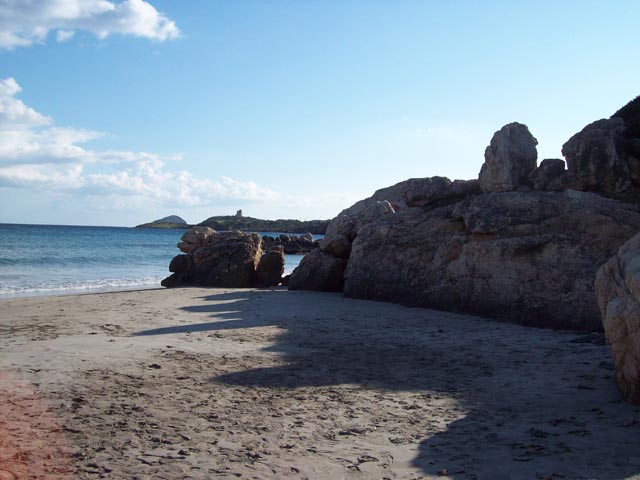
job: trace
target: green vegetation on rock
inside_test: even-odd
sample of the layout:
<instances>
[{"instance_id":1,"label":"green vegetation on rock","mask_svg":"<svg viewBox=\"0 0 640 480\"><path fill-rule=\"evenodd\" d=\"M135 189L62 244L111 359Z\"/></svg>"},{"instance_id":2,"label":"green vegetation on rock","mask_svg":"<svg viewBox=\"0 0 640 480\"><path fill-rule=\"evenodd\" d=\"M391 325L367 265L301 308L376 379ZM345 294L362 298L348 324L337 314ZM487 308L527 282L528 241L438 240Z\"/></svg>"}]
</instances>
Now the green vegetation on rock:
<instances>
[{"instance_id":1,"label":"green vegetation on rock","mask_svg":"<svg viewBox=\"0 0 640 480\"><path fill-rule=\"evenodd\" d=\"M319 220L303 221L290 219L267 220L235 215L233 216L213 216L203 221L198 225L208 226L216 230L235 230L259 232L278 232L298 234L310 233L320 235L324 235L326 231L329 220ZM166 218L143 224L136 226L136 228L184 229L190 228L194 225L165 221L167 217Z\"/></svg>"},{"instance_id":2,"label":"green vegetation on rock","mask_svg":"<svg viewBox=\"0 0 640 480\"><path fill-rule=\"evenodd\" d=\"M267 220L235 215L237 216L216 216L208 218L198 225L208 226L216 230L240 230L262 232L268 231L301 234L308 233L324 235L329 221L327 220L319 220L303 221L290 219Z\"/></svg>"},{"instance_id":3,"label":"green vegetation on rock","mask_svg":"<svg viewBox=\"0 0 640 480\"><path fill-rule=\"evenodd\" d=\"M167 222L163 222L155 221L153 222L147 223L136 226L135 228L146 228L167 229L189 229L192 225L181 223Z\"/></svg>"}]
</instances>

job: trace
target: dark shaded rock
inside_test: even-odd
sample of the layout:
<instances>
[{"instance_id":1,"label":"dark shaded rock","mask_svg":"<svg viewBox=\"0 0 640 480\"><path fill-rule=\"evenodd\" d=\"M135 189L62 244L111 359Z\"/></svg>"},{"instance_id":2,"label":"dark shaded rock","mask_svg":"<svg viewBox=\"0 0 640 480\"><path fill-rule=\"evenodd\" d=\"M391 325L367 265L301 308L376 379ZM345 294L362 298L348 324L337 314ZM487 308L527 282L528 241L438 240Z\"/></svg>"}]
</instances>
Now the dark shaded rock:
<instances>
[{"instance_id":1,"label":"dark shaded rock","mask_svg":"<svg viewBox=\"0 0 640 480\"><path fill-rule=\"evenodd\" d=\"M314 250L303 258L300 264L294 271L289 278L288 287L291 290L312 290L333 292L337 292L342 290L344 283L344 278L343 276L347 263L346 259L339 258L319 250Z\"/></svg>"},{"instance_id":2,"label":"dark shaded rock","mask_svg":"<svg viewBox=\"0 0 640 480\"><path fill-rule=\"evenodd\" d=\"M404 197L406 206L415 207L422 207L443 201L455 199L459 200L469 195L481 194L479 182L476 180L465 181L461 180L450 181L447 177L437 177L409 179L405 183Z\"/></svg>"},{"instance_id":3,"label":"dark shaded rock","mask_svg":"<svg viewBox=\"0 0 640 480\"><path fill-rule=\"evenodd\" d=\"M597 273L595 286L607 341L610 343L613 352L617 383L625 399L631 403L640 404L640 235L636 235L626 243L620 247L616 255L601 267Z\"/></svg>"},{"instance_id":4,"label":"dark shaded rock","mask_svg":"<svg viewBox=\"0 0 640 480\"><path fill-rule=\"evenodd\" d=\"M562 153L566 160L569 172L572 178L572 186L578 190L617 193L627 190L631 187L631 182L629 166L629 155L623 135L626 128L622 118L612 118L599 120L588 125L580 132L571 137L562 147Z\"/></svg>"},{"instance_id":5,"label":"dark shaded rock","mask_svg":"<svg viewBox=\"0 0 640 480\"><path fill-rule=\"evenodd\" d=\"M186 254L181 254L174 257L171 261L169 267L170 272L178 273L187 271L193 267L193 262L192 257Z\"/></svg>"},{"instance_id":6,"label":"dark shaded rock","mask_svg":"<svg viewBox=\"0 0 640 480\"><path fill-rule=\"evenodd\" d=\"M283 232L295 234L304 234L309 231L313 234L324 235L329 221L327 220L317 220L303 221L292 219L288 219L266 220L237 214L230 216L219 216L209 217L198 225L207 226L219 231L234 230L253 232Z\"/></svg>"},{"instance_id":7,"label":"dark shaded rock","mask_svg":"<svg viewBox=\"0 0 640 480\"><path fill-rule=\"evenodd\" d=\"M239 288L250 287L254 284L255 270L262 253L260 237L256 234L249 234L237 231L223 232L218 233L207 227L194 227L183 235L179 248L186 253L190 260L176 257L172 262L173 268L177 267L175 273L160 283L164 286L168 287L185 286L206 286ZM191 263L190 269L181 269Z\"/></svg>"},{"instance_id":8,"label":"dark shaded rock","mask_svg":"<svg viewBox=\"0 0 640 480\"><path fill-rule=\"evenodd\" d=\"M527 185L529 181L529 176L537 167L537 153L536 146L538 142L531 134L526 125L515 122L504 126L494 134L489 145L485 151L485 161L480 171L479 178L480 187L483 192L502 192L515 190L522 185Z\"/></svg>"},{"instance_id":9,"label":"dark shaded rock","mask_svg":"<svg viewBox=\"0 0 640 480\"><path fill-rule=\"evenodd\" d=\"M620 245L640 230L640 215L636 206L627 205L592 194L568 190L564 192L522 192L494 193L470 197L459 203L429 210L415 208L384 216L360 229L354 241L345 276L344 292L346 296L398 302L411 305L478 314L535 326L592 331L602 329L594 288L595 270L616 252Z\"/></svg>"},{"instance_id":10,"label":"dark shaded rock","mask_svg":"<svg viewBox=\"0 0 640 480\"><path fill-rule=\"evenodd\" d=\"M274 246L282 246L285 254L302 254L307 253L319 247L319 241L314 241L312 234L308 233L300 236L282 234L276 238L269 236L262 236L263 250L268 250Z\"/></svg>"},{"instance_id":11,"label":"dark shaded rock","mask_svg":"<svg viewBox=\"0 0 640 480\"><path fill-rule=\"evenodd\" d=\"M545 159L540 164L531 174L530 178L532 186L535 190L550 191L560 191L566 188L564 184L566 181L563 177L566 173L564 160L559 159Z\"/></svg>"},{"instance_id":12,"label":"dark shaded rock","mask_svg":"<svg viewBox=\"0 0 640 480\"><path fill-rule=\"evenodd\" d=\"M284 250L281 244L271 247L260 259L256 271L256 285L262 287L266 287L278 285L284 272L285 263Z\"/></svg>"},{"instance_id":13,"label":"dark shaded rock","mask_svg":"<svg viewBox=\"0 0 640 480\"><path fill-rule=\"evenodd\" d=\"M611 118L619 118L623 120L625 124L624 136L628 138L640 138L640 95L613 114Z\"/></svg>"}]
</instances>

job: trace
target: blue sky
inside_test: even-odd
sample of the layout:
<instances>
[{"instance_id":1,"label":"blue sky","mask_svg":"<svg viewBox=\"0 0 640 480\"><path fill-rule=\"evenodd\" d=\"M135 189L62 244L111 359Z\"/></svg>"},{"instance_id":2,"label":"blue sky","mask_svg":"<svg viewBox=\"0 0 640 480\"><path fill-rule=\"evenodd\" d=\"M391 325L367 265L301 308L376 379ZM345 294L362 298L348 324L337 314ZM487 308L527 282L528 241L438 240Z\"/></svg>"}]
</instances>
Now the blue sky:
<instances>
[{"instance_id":1,"label":"blue sky","mask_svg":"<svg viewBox=\"0 0 640 480\"><path fill-rule=\"evenodd\" d=\"M560 157L561 144L591 121L606 117L640 93L637 47L640 43L640 2L374 1L56 0L0 1L0 222L111 225L132 225L170 214L179 214L192 223L241 208L248 215L265 218L328 218L376 190L411 177L475 178L483 161L483 152L494 131L513 120L527 124L538 141L539 158Z\"/></svg>"}]
</instances>

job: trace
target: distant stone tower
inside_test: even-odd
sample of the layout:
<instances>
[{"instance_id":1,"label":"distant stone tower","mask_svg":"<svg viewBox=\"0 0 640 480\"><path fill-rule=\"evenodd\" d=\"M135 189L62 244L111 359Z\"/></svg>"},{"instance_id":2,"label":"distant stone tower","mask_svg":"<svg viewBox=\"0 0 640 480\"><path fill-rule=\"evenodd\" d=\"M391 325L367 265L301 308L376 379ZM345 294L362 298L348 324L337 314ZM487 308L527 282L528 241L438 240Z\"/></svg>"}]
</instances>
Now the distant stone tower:
<instances>
[{"instance_id":1,"label":"distant stone tower","mask_svg":"<svg viewBox=\"0 0 640 480\"><path fill-rule=\"evenodd\" d=\"M237 210L237 211L235 215L237 217L242 217L243 215L242 209L241 209Z\"/></svg>"}]
</instances>

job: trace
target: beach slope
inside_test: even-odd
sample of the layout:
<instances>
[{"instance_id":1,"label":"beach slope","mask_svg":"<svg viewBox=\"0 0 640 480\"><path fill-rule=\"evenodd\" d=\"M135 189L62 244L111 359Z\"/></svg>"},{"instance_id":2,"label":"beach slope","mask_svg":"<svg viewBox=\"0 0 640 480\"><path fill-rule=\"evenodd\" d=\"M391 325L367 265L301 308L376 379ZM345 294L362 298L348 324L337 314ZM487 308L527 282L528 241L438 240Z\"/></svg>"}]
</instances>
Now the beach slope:
<instances>
[{"instance_id":1,"label":"beach slope","mask_svg":"<svg viewBox=\"0 0 640 480\"><path fill-rule=\"evenodd\" d=\"M611 353L599 334L581 334L529 328L475 317L344 298L337 294L278 290L197 289L193 288L5 300L0 301L0 478L12 478L35 473L47 478L314 478L454 478L458 479L513 478L638 478L640 472L640 410L623 402L615 386Z\"/></svg>"}]
</instances>

